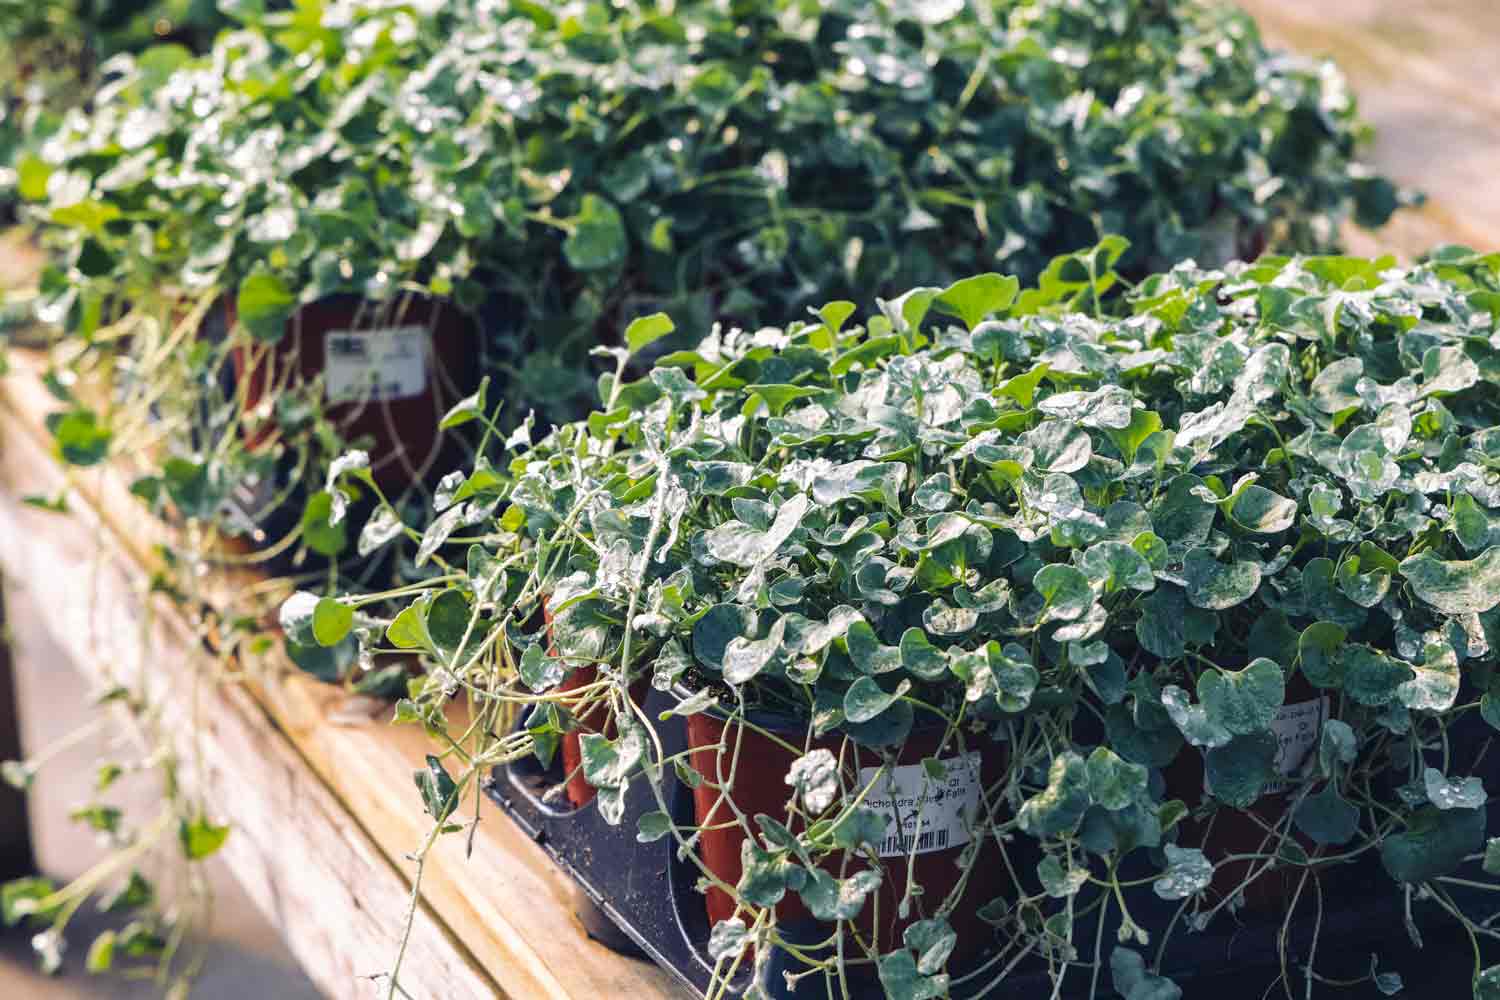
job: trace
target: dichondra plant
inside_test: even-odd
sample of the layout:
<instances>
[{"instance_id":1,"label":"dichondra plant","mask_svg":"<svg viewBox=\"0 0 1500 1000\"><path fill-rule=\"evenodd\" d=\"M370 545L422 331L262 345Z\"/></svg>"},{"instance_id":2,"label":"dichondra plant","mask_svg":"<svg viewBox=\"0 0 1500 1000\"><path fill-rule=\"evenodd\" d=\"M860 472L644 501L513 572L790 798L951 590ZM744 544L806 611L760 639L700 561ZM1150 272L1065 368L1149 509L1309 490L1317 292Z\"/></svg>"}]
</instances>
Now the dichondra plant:
<instances>
[{"instance_id":1,"label":"dichondra plant","mask_svg":"<svg viewBox=\"0 0 1500 1000\"><path fill-rule=\"evenodd\" d=\"M1131 286L1118 275L1123 241L1055 259L1033 288L991 273L905 293L858 321L855 305L835 301L775 329L720 329L630 381L628 356L672 328L662 315L635 321L589 419L517 437L449 480L421 544L444 576L404 594L298 598L283 611L290 641L421 653L429 664L395 714L446 733L443 705L462 696L479 715L435 762L456 795L473 791L486 768L529 751L545 758L598 705L613 721L581 736L582 769L605 816L618 815L626 787L645 782L662 808L639 818L641 841L669 837L703 868L702 887L733 899L707 945L722 977L788 948L794 977L824 978L836 994L872 973L892 998L930 997L1039 966L1054 979L1130 996L1178 996L1159 963L1171 935L1266 906L1289 924L1317 919L1326 880L1356 870L1373 898L1397 897L1410 921L1445 918L1474 941L1476 997L1494 995L1489 893L1500 887L1482 762L1500 717L1493 686L1500 633L1500 257L1445 247L1416 267L1342 257L1273 257L1213 270L1185 264ZM924 890L916 869L931 791L974 751L1000 761L967 790L954 864L971 883L992 852L1006 875L990 899ZM779 809L747 816L734 803L773 755L743 755L755 738L780 747ZM727 823L741 831L741 867L733 879L703 864L698 848ZM667 806L678 781L724 803L713 825L682 823ZM717 719L696 751L664 759L660 731ZM826 924L818 941L781 935L790 899ZM667 718L646 717L632 689L642 678L678 699ZM899 819L881 787L911 780L918 823ZM953 927L976 912L988 926L978 947ZM513 733L482 731L506 709L527 711ZM913 773L899 754L936 732ZM1297 977L1318 985L1318 938Z\"/></svg>"},{"instance_id":2,"label":"dichondra plant","mask_svg":"<svg viewBox=\"0 0 1500 1000\"><path fill-rule=\"evenodd\" d=\"M782 949L836 992L874 976L893 997L924 997L1032 968L1127 995L1170 989L1153 946L1284 888L1301 915L1331 870L1378 858L1412 908L1449 912L1477 943L1492 937L1468 894L1485 881L1485 748L1500 574L1495 259L1449 249L1417 269L1332 257L1249 259L1262 250L1328 252L1345 220L1379 226L1406 197L1358 162L1355 106L1334 69L1269 52L1243 14L1200 2L582 4L342 3L226 4L234 23L203 56L172 45L112 60L92 100L0 155L55 257L38 290L39 315L66 331L49 384L65 406L49 424L62 460L85 467L130 454L143 500L188 522L180 564L198 575L231 495L246 483L278 485L248 520L297 498L296 541L320 557L280 615L293 660L316 675L404 693L395 713L443 738L416 783L436 837L463 828L460 809L492 766L523 755L576 757L604 815L621 818L626 788L647 786L662 807L638 819L640 840L670 839L700 868L722 982ZM473 317L480 337L469 367L491 379L440 421L474 458L419 500L380 487L377 455L349 450L322 383L295 370L269 392L249 388L307 307L342 294L380 309L415 298L447 301ZM339 557L399 551L388 586L341 579ZM926 804L940 783L963 803L943 819L898 814L902 788ZM668 758L656 736L668 724L695 731L695 750ZM701 814L687 825L669 808L675 782L695 789ZM749 779L772 768L777 801L747 811ZM668 720L641 711L643 682L679 700ZM789 932L796 905L827 927L813 943ZM242 517L228 526L274 553L280 544ZM459 697L471 708L465 728L449 733L445 705ZM731 837L729 867L707 861L714 833ZM1316 736L1284 750L1287 728L1311 718ZM102 398L71 391L94 375L110 387Z\"/></svg>"},{"instance_id":3,"label":"dichondra plant","mask_svg":"<svg viewBox=\"0 0 1500 1000\"><path fill-rule=\"evenodd\" d=\"M514 396L567 418L588 397L587 350L634 315L660 308L701 325L725 317L751 328L830 298L940 283L996 267L1031 278L1053 257L1116 231L1131 239L1131 273L1187 256L1218 263L1272 245L1309 251L1333 246L1341 220L1381 225L1401 196L1354 158L1360 130L1343 80L1330 68L1269 52L1244 14L1209 3L803 3L578 5L554 11L535 4L325 4L308 1L284 11L234 4L244 30L224 32L204 57L166 48L115 62L106 87L17 163L22 193L62 232L59 267L43 282L44 313L85 336L126 302L158 286L229 294L252 335L276 341L297 305L345 291L378 300L415 288L485 312L488 356Z\"/></svg>"},{"instance_id":4,"label":"dichondra plant","mask_svg":"<svg viewBox=\"0 0 1500 1000\"><path fill-rule=\"evenodd\" d=\"M447 299L475 315L476 343L439 363L489 371L506 433L535 405L544 423L581 416L595 392L588 349L617 339L630 316L663 308L692 330L724 317L750 330L831 298L889 293L1000 267L1031 279L1051 257L1120 230L1133 242L1119 266L1132 277L1185 254L1216 263L1260 248L1326 249L1351 213L1368 226L1384 222L1401 197L1354 158L1360 125L1336 71L1268 51L1243 15L1201 3L837 4L634 4L559 10L466 1L454 4L229 5L235 23L200 57L175 44L111 60L103 88L17 155L14 181L55 255L38 288L39 315L69 332L57 356L68 377L100 373L119 388L115 407L68 398L54 428L63 457L93 463L112 453L154 457L138 488L154 510L211 522L310 573L326 558L346 572L361 551L339 526L325 481L334 455L350 444L389 464L389 449L352 441L328 388L286 355L304 309L340 294L369 302L368 314L401 315L412 297ZM259 373L275 369L275 392L257 390ZM297 349L319 361L319 331Z\"/></svg>"}]
</instances>

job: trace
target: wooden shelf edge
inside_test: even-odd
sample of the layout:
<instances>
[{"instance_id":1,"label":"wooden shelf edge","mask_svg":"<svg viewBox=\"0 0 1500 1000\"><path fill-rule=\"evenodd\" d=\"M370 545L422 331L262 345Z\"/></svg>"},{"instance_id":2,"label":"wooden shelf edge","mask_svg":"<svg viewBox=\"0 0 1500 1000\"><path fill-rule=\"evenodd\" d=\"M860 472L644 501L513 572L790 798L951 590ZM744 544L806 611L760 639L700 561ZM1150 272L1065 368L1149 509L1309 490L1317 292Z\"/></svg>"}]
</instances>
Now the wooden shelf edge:
<instances>
[{"instance_id":1,"label":"wooden shelf edge","mask_svg":"<svg viewBox=\"0 0 1500 1000\"><path fill-rule=\"evenodd\" d=\"M1364 120L1375 121L1393 111L1395 101L1419 92L1431 98L1427 117L1418 123L1396 114L1400 127L1377 129L1383 138L1428 142L1421 129L1445 123L1450 133L1467 135L1463 149L1434 149L1432 160L1405 163L1405 175L1396 178L1424 192L1426 200L1420 207L1400 209L1381 230L1364 230L1351 223L1343 231L1349 253L1372 257L1391 252L1410 262L1442 244L1461 244L1483 252L1500 247L1500 188L1492 183L1483 192L1454 186L1454 177L1433 168L1441 157L1472 157L1485 162L1500 153L1500 133L1488 128L1475 135L1461 126L1466 120L1495 121L1500 111L1500 91L1476 85L1461 66L1454 66L1437 54L1350 15L1349 5L1321 5L1298 0L1235 0L1257 23L1271 45L1319 58L1332 58L1348 79ZM1389 174L1400 174L1403 165L1383 162L1375 149L1367 151L1370 165ZM1425 21L1421 6L1389 4L1414 25ZM1356 8L1369 17L1380 14L1379 3ZM1441 19L1449 22L1437 35L1450 34L1453 18Z\"/></svg>"}]
</instances>

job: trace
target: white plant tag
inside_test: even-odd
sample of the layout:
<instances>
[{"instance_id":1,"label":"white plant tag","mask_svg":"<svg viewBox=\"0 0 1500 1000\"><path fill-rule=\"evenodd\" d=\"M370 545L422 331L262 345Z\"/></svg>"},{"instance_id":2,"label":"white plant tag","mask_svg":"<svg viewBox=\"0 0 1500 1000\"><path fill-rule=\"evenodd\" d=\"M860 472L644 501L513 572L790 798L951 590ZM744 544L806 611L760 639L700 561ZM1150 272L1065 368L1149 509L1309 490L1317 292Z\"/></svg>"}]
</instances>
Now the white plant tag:
<instances>
[{"instance_id":1,"label":"white plant tag","mask_svg":"<svg viewBox=\"0 0 1500 1000\"><path fill-rule=\"evenodd\" d=\"M1306 776L1319 742L1323 723L1328 717L1330 700L1326 697L1281 706L1269 725L1279 742L1273 766L1281 779L1267 785L1264 793L1279 794L1290 790L1295 782Z\"/></svg>"},{"instance_id":2,"label":"white plant tag","mask_svg":"<svg viewBox=\"0 0 1500 1000\"><path fill-rule=\"evenodd\" d=\"M1280 706L1270 723L1271 732L1277 737L1279 745L1273 761L1273 768L1279 777L1267 783L1262 790L1263 795L1282 794L1289 791L1309 773L1320 738L1322 726L1329 714L1329 699L1325 696L1321 698ZM1203 786L1205 793L1212 794L1211 784L1205 768Z\"/></svg>"},{"instance_id":3,"label":"white plant tag","mask_svg":"<svg viewBox=\"0 0 1500 1000\"><path fill-rule=\"evenodd\" d=\"M327 400L332 403L389 401L422 395L427 389L426 357L427 329L421 326L405 326L367 331L334 330L325 336L325 384Z\"/></svg>"},{"instance_id":4,"label":"white plant tag","mask_svg":"<svg viewBox=\"0 0 1500 1000\"><path fill-rule=\"evenodd\" d=\"M863 804L888 818L884 840L879 844L879 857L892 857L912 853L921 854L955 847L968 843L979 809L981 774L981 756L977 751L943 760L944 776L935 780L922 764L898 766L882 772L878 767L861 768L859 778L861 788L875 782Z\"/></svg>"}]
</instances>

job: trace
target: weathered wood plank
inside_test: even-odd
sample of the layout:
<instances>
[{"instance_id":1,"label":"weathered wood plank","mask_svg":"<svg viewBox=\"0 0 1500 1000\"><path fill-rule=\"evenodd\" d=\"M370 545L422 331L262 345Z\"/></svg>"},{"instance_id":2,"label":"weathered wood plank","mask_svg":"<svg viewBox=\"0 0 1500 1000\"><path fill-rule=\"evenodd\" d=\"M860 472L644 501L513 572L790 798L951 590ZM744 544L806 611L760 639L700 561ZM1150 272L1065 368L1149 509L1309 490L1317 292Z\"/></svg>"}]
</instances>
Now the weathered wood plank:
<instances>
[{"instance_id":1,"label":"weathered wood plank","mask_svg":"<svg viewBox=\"0 0 1500 1000\"><path fill-rule=\"evenodd\" d=\"M0 385L0 567L35 592L51 630L80 666L97 677L108 669L118 678L146 678L185 759L202 761L195 779L237 827L223 850L256 902L280 928L315 982L332 996L370 996L373 988L363 977L386 970L395 954L413 866L407 858L428 833L410 776L430 748L423 733L377 721L353 725L343 718L341 693L298 675L269 672L244 686L207 681L201 639L175 609L143 599L151 546L166 529L146 516L113 469L67 473L48 455L39 420L51 402L26 364ZM403 985L416 996L465 999L502 993L517 997L680 996L669 977L653 966L618 956L589 939L571 913L569 880L538 847L486 803L470 858L462 836L443 838L427 861L422 906L406 959ZM20 504L23 494L53 495L67 488L72 515L65 518ZM221 594L254 577L239 572L208 584Z\"/></svg>"},{"instance_id":2,"label":"weathered wood plank","mask_svg":"<svg viewBox=\"0 0 1500 1000\"><path fill-rule=\"evenodd\" d=\"M650 964L622 958L587 938L572 911L570 878L513 824L486 801L472 855L466 857L467 838L455 835L439 840L427 862L423 894L487 968L515 996L624 997L683 996L670 977ZM297 678L289 678L262 694L276 718L287 728L316 770L328 777L350 810L368 824L378 842L412 850L427 833L427 820L418 808L411 776L431 747L420 731L379 721L366 725L331 725L324 721L344 699L336 690ZM535 969L534 993L518 980L526 968Z\"/></svg>"},{"instance_id":3,"label":"weathered wood plank","mask_svg":"<svg viewBox=\"0 0 1500 1000\"><path fill-rule=\"evenodd\" d=\"M1494 82L1494 39L1500 36L1500 5L1491 0L1271 0L1240 0L1272 43L1311 55L1332 57L1348 77L1362 114L1377 132L1366 157L1372 165L1401 182L1426 192L1429 202L1419 210L1399 212L1390 225L1375 233L1351 229L1348 240L1352 252L1369 255L1392 251L1407 260L1442 243L1459 242L1490 251L1500 246L1500 91Z\"/></svg>"}]
</instances>

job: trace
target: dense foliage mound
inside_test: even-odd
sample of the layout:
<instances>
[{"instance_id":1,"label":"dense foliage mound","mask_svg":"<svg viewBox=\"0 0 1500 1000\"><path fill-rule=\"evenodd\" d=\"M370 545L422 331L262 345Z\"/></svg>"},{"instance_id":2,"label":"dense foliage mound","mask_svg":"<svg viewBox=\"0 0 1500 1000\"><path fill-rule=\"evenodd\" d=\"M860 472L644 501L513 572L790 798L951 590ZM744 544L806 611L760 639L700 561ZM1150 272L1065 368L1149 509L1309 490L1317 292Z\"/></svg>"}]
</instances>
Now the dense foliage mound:
<instances>
[{"instance_id":1,"label":"dense foliage mound","mask_svg":"<svg viewBox=\"0 0 1500 1000\"><path fill-rule=\"evenodd\" d=\"M172 48L116 64L114 80L17 171L22 191L62 230L65 259L47 279L47 316L84 333L160 286L234 294L251 333L275 340L294 306L345 290L379 299L413 287L483 308L490 365L522 374L509 388L565 417L590 394L586 350L632 315L663 307L699 326L724 316L750 328L828 298L939 283L994 268L1032 278L1050 258L1117 231L1132 240L1129 273L1191 256L1210 264L1254 253L1267 239L1288 250L1330 247L1343 218L1380 225L1397 204L1396 191L1353 159L1360 130L1342 80L1332 68L1269 52L1245 16L1206 2L802 3L787 2L578 5L555 9L531 3L305 3L277 13L235 4L243 30L224 34L202 59Z\"/></svg>"},{"instance_id":2,"label":"dense foliage mound","mask_svg":"<svg viewBox=\"0 0 1500 1000\"><path fill-rule=\"evenodd\" d=\"M608 705L616 729L583 738L583 771L611 816L631 783L713 782L682 759L663 761L656 731L681 722L644 716L630 690L642 677L681 700L675 714L752 721L763 707L803 720L783 817L738 817L749 837L737 916L716 928L713 948L725 964L764 960L779 936L771 904L797 892L812 912L849 922L875 886L901 876L877 855L888 817L861 804L871 788L818 741L899 751L919 714L945 719L944 753L1004 746L1004 778L987 781L964 864L985 844L1001 844L1018 884L984 909L1007 956L1030 947L1054 969L1103 964L1101 937L1073 937L1085 915L1114 913L1120 941L1145 943L1239 905L1257 881L1282 879L1310 899L1333 868L1378 856L1392 894L1415 886L1419 912L1451 914L1472 935L1486 934L1464 884L1494 887L1500 849L1485 850L1488 792L1477 770L1500 716L1494 686L1500 629L1500 257L1447 247L1416 268L1341 257L1276 257L1211 271L1187 263L1128 288L1116 274L1124 244L1112 240L1049 265L1034 289L993 273L903 294L854 326L855 306L837 301L781 328L715 330L693 350L668 354L641 380L604 379L601 409L532 443L524 432L506 444L512 458L450 476L421 544L445 574L390 608L386 595L294 598L282 612L292 644L421 651L431 664L396 714L444 730L443 704L462 695L489 719L503 706L542 705L513 737L453 733L460 791L509 755L551 751L592 705ZM953 898L907 897L929 923L875 960L893 997L941 994ZM1255 840L1231 860L1202 827L1254 816ZM1112 961L1122 996L1141 983L1177 995L1124 949ZM672 835L690 852L701 833L660 813L641 819L641 839ZM1312 704L1315 734L1288 750L1282 719ZM672 327L661 315L631 325L629 349L640 350ZM1152 900L1182 901L1153 925ZM389 537L391 511L367 527Z\"/></svg>"},{"instance_id":3,"label":"dense foliage mound","mask_svg":"<svg viewBox=\"0 0 1500 1000\"><path fill-rule=\"evenodd\" d=\"M13 173L22 152L35 149L58 127L63 112L85 100L95 83L100 63L119 53L136 53L168 43L203 51L217 30L229 23L210 0L0 0L0 209L8 209L6 193L13 194L19 180ZM34 177L27 180L36 195Z\"/></svg>"}]
</instances>

